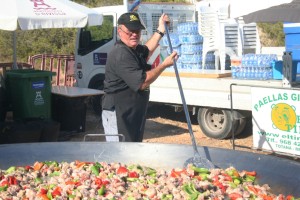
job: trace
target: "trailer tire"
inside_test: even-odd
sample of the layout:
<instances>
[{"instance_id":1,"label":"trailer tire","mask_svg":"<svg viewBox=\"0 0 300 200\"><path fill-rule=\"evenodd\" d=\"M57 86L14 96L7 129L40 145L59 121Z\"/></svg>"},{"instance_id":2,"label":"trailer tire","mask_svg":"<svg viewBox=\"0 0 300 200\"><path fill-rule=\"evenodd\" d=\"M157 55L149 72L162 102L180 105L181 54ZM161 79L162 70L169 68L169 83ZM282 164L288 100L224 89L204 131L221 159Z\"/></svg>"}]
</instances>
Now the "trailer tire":
<instances>
[{"instance_id":1,"label":"trailer tire","mask_svg":"<svg viewBox=\"0 0 300 200\"><path fill-rule=\"evenodd\" d=\"M239 121L234 121L236 122L232 123L231 118L231 113L229 110L225 110L214 108L199 108L197 117L198 123L203 133L208 137L216 139L226 139L232 136L232 129L238 125Z\"/></svg>"},{"instance_id":2,"label":"trailer tire","mask_svg":"<svg viewBox=\"0 0 300 200\"><path fill-rule=\"evenodd\" d=\"M245 128L247 123L247 119L244 117L242 117L238 119L239 124L237 124L238 126L236 131L235 129L235 136L240 135L243 131Z\"/></svg>"}]
</instances>

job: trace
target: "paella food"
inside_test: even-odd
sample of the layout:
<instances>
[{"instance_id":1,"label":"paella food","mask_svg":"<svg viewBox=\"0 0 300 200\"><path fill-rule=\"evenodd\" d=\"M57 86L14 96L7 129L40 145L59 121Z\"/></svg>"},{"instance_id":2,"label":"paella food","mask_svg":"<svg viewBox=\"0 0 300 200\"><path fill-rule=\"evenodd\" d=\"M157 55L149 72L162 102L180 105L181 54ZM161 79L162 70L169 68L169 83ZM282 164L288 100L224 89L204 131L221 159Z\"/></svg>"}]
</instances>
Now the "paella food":
<instances>
[{"instance_id":1,"label":"paella food","mask_svg":"<svg viewBox=\"0 0 300 200\"><path fill-rule=\"evenodd\" d=\"M267 184L261 185L256 184L256 171L239 171L232 167L225 169L214 169L198 168L190 164L185 168L179 169L175 168L169 171L138 165L137 164L127 165L120 163L92 162L84 162L80 161L68 162L45 161L43 162L36 162L29 166L13 166L4 170L0 170L0 199L5 200L49 200L53 199L96 200L100 199L111 200L179 200L213 199L211 200L224 199L257 199L268 200L275 199L279 200L292 199L296 199L292 196L276 195L271 192L270 188Z\"/></svg>"}]
</instances>

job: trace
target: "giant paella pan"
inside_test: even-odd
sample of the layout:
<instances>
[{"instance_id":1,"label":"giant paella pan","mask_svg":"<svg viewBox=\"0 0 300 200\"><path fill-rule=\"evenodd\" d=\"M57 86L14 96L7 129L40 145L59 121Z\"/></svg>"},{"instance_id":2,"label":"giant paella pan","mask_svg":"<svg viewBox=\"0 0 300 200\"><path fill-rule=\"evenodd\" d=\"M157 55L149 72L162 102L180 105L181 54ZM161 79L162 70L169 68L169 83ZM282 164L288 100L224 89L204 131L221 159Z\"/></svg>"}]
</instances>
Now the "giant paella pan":
<instances>
[{"instance_id":1,"label":"giant paella pan","mask_svg":"<svg viewBox=\"0 0 300 200\"><path fill-rule=\"evenodd\" d=\"M76 160L87 161L93 163L103 162L110 163L121 163L125 165L134 164L138 164L142 166L146 166L157 169L172 170L178 168L182 168L185 161L193 156L193 151L191 146L187 145L166 144L154 143L126 143L86 142L55 142L51 143L38 143L8 144L0 145L0 169L7 169L13 166L23 166L30 165L38 161L43 161L72 162ZM269 184L273 193L286 195L291 194L295 196L300 196L300 176L298 176L300 169L300 163L298 162L273 156L238 151L204 147L198 147L201 156L205 157L212 161L217 168L223 169L233 167L238 170L254 171L258 174L257 179L258 184Z\"/></svg>"}]
</instances>

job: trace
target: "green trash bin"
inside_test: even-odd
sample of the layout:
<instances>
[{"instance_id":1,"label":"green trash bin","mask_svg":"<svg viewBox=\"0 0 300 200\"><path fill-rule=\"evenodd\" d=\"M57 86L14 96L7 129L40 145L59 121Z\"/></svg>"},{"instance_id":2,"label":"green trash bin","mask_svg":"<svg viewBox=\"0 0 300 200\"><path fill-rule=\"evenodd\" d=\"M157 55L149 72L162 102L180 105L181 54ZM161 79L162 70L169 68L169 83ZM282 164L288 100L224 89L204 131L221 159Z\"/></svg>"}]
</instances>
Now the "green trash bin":
<instances>
[{"instance_id":1,"label":"green trash bin","mask_svg":"<svg viewBox=\"0 0 300 200\"><path fill-rule=\"evenodd\" d=\"M30 69L17 69L15 70L10 70L6 72L6 87L8 94L9 101L12 107L13 115L14 120L21 120L30 118L34 118L51 119L51 81L52 77L56 74L55 72Z\"/></svg>"}]
</instances>

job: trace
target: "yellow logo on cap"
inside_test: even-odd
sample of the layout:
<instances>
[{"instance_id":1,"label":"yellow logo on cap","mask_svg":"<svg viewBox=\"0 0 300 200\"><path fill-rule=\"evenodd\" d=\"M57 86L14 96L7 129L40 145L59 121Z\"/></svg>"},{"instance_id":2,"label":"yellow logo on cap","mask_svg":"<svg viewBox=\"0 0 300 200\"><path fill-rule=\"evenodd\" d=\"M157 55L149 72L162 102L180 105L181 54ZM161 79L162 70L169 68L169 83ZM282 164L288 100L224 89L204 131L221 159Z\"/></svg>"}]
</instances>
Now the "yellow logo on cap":
<instances>
[{"instance_id":1,"label":"yellow logo on cap","mask_svg":"<svg viewBox=\"0 0 300 200\"><path fill-rule=\"evenodd\" d=\"M138 18L134 15L130 15L130 21L138 21Z\"/></svg>"}]
</instances>

